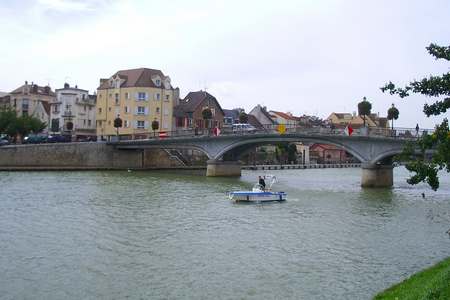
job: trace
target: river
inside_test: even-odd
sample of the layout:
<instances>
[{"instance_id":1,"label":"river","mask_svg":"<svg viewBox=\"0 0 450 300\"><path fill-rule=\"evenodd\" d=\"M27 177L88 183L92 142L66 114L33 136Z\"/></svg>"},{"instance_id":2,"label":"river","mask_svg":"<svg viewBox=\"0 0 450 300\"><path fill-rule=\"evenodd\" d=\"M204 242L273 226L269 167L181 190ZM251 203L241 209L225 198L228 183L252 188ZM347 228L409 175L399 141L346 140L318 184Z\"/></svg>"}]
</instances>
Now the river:
<instances>
[{"instance_id":1,"label":"river","mask_svg":"<svg viewBox=\"0 0 450 300\"><path fill-rule=\"evenodd\" d=\"M440 191L434 193L424 185L410 186L405 182L407 170L398 167L394 171L394 189L363 189L359 187L361 169L320 169L269 171L280 179L275 188L288 192L288 202L259 205L232 204L225 195L230 190L250 188L262 172L245 171L241 178L215 178L160 172L0 172L0 298L7 299L369 299L379 291L450 255L450 237L446 232L450 227L450 176L442 174Z\"/></svg>"}]
</instances>

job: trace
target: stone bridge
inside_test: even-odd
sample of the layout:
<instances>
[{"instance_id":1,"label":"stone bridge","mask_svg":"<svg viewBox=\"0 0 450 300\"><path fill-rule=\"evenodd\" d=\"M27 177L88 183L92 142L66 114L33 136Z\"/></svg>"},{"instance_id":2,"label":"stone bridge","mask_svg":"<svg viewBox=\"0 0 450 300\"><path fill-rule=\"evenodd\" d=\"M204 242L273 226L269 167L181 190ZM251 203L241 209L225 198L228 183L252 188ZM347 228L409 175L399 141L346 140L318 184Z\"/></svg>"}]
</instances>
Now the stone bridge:
<instances>
[{"instance_id":1,"label":"stone bridge","mask_svg":"<svg viewBox=\"0 0 450 300\"><path fill-rule=\"evenodd\" d=\"M357 133L351 136L347 136L341 132L333 132L329 130L309 131L296 129L283 134L274 132L240 133L242 134L233 133L217 136L205 136L185 135L163 138L159 138L110 142L109 144L118 149L124 150L154 148L179 149L193 149L203 152L209 159L207 169L207 176L240 176L241 168L237 160L239 154L252 147L280 142L307 142L331 144L340 147L362 162L362 178L361 185L365 187L378 187L393 186L393 174L392 157L401 152L406 142L416 138L411 135L398 135L399 130L395 135L384 132L383 134Z\"/></svg>"}]
</instances>

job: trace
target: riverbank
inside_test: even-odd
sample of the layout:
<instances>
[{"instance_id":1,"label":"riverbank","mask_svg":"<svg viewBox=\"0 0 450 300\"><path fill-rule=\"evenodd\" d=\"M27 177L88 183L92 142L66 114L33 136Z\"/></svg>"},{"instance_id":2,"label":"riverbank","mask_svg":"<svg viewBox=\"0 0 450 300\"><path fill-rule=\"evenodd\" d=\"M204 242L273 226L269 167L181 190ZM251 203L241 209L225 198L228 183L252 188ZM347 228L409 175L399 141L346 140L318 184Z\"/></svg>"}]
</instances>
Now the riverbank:
<instances>
[{"instance_id":1,"label":"riverbank","mask_svg":"<svg viewBox=\"0 0 450 300\"><path fill-rule=\"evenodd\" d=\"M403 299L401 300L416 299L428 299L445 300L450 299L450 257L431 267L413 275L409 278L397 284L375 296L373 300Z\"/></svg>"}]
</instances>

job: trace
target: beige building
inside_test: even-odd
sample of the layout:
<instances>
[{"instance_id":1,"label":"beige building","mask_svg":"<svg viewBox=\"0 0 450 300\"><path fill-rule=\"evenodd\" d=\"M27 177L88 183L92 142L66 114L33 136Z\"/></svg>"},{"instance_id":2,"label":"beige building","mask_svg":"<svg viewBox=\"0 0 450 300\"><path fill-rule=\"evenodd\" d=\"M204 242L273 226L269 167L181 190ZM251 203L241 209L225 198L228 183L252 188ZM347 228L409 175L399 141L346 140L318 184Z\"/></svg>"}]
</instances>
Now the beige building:
<instances>
[{"instance_id":1,"label":"beige building","mask_svg":"<svg viewBox=\"0 0 450 300\"><path fill-rule=\"evenodd\" d=\"M270 110L269 113L272 119L277 124L282 124L291 127L299 125L299 121L300 121L299 117L294 116L289 112L287 113L275 111Z\"/></svg>"},{"instance_id":2,"label":"beige building","mask_svg":"<svg viewBox=\"0 0 450 300\"><path fill-rule=\"evenodd\" d=\"M144 68L123 70L117 72L108 79L100 79L100 85L97 90L96 116L97 122L97 132L98 140L106 140L116 135L116 130L114 127L114 121L118 116L122 119L123 127L119 129L119 134L125 138L139 139L140 138L146 138L154 134L151 125L153 121L157 121L159 126L158 132L162 131L167 132L175 130L173 122L173 107L179 103L179 88L172 88L170 77L166 76L159 70Z\"/></svg>"},{"instance_id":3,"label":"beige building","mask_svg":"<svg viewBox=\"0 0 450 300\"><path fill-rule=\"evenodd\" d=\"M344 128L348 125L350 125L354 128L359 128L363 127L364 123L364 117L355 114L345 113L333 113L326 119L337 128ZM379 117L378 114L372 114L365 117L365 123L367 127L389 128L389 124L387 118L383 117Z\"/></svg>"},{"instance_id":4,"label":"beige building","mask_svg":"<svg viewBox=\"0 0 450 300\"><path fill-rule=\"evenodd\" d=\"M50 116L50 103L56 100L56 96L49 86L40 86L33 83L29 84L25 80L25 84L16 89L10 93L7 98L9 101L9 106L14 108L17 112L19 116L24 115L28 115L36 117L48 125Z\"/></svg>"}]
</instances>

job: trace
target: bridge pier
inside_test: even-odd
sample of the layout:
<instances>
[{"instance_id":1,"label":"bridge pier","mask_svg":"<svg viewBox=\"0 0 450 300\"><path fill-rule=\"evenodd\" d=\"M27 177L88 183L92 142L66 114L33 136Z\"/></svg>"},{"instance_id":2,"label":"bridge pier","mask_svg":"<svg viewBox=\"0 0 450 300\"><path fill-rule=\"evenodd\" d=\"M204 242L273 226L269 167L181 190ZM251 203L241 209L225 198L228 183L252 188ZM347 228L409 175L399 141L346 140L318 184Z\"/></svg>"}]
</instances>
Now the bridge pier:
<instances>
[{"instance_id":1,"label":"bridge pier","mask_svg":"<svg viewBox=\"0 0 450 300\"><path fill-rule=\"evenodd\" d=\"M207 169L206 176L211 177L224 177L241 176L241 166L240 162L236 161L226 161L212 160L208 160L207 163Z\"/></svg>"},{"instance_id":2,"label":"bridge pier","mask_svg":"<svg viewBox=\"0 0 450 300\"><path fill-rule=\"evenodd\" d=\"M362 170L361 187L393 187L393 165L382 165L372 164L366 163L361 166Z\"/></svg>"}]
</instances>

